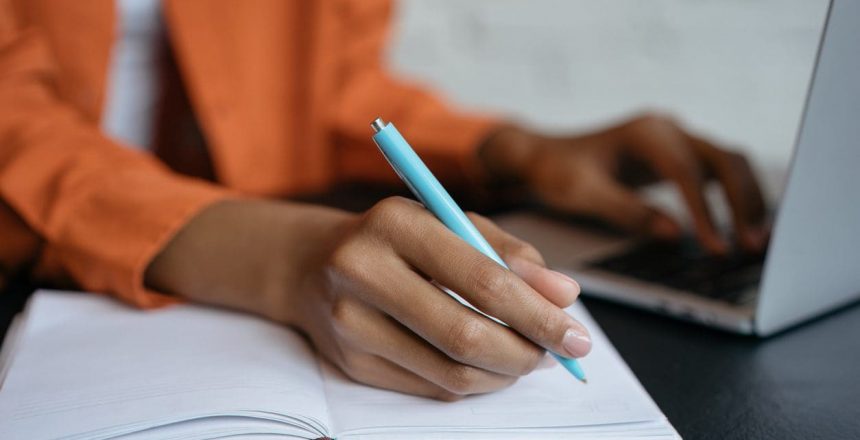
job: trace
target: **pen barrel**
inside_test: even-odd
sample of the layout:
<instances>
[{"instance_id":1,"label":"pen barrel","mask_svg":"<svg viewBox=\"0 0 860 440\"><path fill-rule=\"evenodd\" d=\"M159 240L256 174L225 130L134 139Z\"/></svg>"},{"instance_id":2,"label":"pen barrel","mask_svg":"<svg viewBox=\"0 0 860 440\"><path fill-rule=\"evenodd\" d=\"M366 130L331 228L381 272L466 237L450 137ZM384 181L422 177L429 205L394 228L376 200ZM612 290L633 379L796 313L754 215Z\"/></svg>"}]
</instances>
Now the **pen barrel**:
<instances>
[{"instance_id":1,"label":"pen barrel","mask_svg":"<svg viewBox=\"0 0 860 440\"><path fill-rule=\"evenodd\" d=\"M398 175L427 209L431 211L444 225L469 244L504 267L509 268L464 213L392 123L384 124L381 119L376 119L372 125L375 132L373 139L386 159ZM562 366L581 381L585 380L584 373L576 360L552 353ZM444 289L458 302L500 324L507 326L504 322L479 310L454 292Z\"/></svg>"},{"instance_id":2,"label":"pen barrel","mask_svg":"<svg viewBox=\"0 0 860 440\"><path fill-rule=\"evenodd\" d=\"M419 200L429 210L453 232L472 246L501 265L507 267L505 263L481 234L403 137L393 124L389 123L374 135L373 139L388 162Z\"/></svg>"}]
</instances>

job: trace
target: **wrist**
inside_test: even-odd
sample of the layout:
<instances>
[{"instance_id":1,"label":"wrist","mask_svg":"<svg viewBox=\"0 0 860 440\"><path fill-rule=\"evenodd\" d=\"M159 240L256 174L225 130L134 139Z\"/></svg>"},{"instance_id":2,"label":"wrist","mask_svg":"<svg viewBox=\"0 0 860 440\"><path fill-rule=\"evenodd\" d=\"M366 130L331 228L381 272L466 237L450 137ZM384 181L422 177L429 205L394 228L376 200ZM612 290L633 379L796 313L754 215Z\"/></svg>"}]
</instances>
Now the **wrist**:
<instances>
[{"instance_id":1,"label":"wrist","mask_svg":"<svg viewBox=\"0 0 860 440\"><path fill-rule=\"evenodd\" d=\"M267 272L271 274L268 282L263 288L266 311L262 314L268 318L286 325L306 328L307 303L315 302L312 296L321 294L321 279L325 277L320 271L345 232L354 222L358 215L335 209L319 206L300 204L281 205L282 212L280 217L279 228L286 232L280 235L275 254L270 258Z\"/></svg>"},{"instance_id":2,"label":"wrist","mask_svg":"<svg viewBox=\"0 0 860 440\"><path fill-rule=\"evenodd\" d=\"M285 324L292 324L298 296L302 294L305 277L314 261L318 260L340 224L352 215L337 210L307 205L258 200L229 200L212 205L193 218L167 245L146 269L145 280L149 287L194 301L252 313Z\"/></svg>"}]
</instances>

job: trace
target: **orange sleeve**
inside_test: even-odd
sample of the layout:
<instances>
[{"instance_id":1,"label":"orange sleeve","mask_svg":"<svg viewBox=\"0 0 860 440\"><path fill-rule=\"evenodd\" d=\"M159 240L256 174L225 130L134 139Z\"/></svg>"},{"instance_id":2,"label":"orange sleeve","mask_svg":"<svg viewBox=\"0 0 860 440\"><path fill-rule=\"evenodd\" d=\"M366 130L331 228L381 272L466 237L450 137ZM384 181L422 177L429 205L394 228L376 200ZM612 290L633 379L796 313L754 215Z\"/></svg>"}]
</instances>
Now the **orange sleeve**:
<instances>
[{"instance_id":1,"label":"orange sleeve","mask_svg":"<svg viewBox=\"0 0 860 440\"><path fill-rule=\"evenodd\" d=\"M176 176L154 158L118 145L106 138L74 108L60 100L53 86L57 74L47 45L36 29L18 29L9 18L13 13L7 1L0 2L0 62L0 200L12 208L43 241L43 253L51 255L51 261L86 290L110 293L140 307L152 307L175 301L172 297L147 290L143 285L143 272L150 261L180 227L204 207L227 196L226 191L201 182Z\"/></svg>"},{"instance_id":2,"label":"orange sleeve","mask_svg":"<svg viewBox=\"0 0 860 440\"><path fill-rule=\"evenodd\" d=\"M498 123L494 118L458 112L425 88L393 77L384 67L383 56L389 34L393 3L388 0L346 0L340 6L344 27L343 34L344 67L339 94L335 102L335 128L341 140L340 164L342 175L375 179L396 179L395 175L376 151L371 139L370 122L378 116L395 124L438 177L444 181L459 182L470 175L476 164L476 147Z\"/></svg>"}]
</instances>

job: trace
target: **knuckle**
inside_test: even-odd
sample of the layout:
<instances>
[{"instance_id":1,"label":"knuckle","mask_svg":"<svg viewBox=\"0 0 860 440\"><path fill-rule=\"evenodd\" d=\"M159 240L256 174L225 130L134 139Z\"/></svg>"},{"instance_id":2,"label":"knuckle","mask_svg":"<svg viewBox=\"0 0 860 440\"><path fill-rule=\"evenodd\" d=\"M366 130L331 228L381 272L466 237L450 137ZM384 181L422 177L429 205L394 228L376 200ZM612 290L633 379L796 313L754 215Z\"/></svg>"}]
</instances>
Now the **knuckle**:
<instances>
[{"instance_id":1,"label":"knuckle","mask_svg":"<svg viewBox=\"0 0 860 440\"><path fill-rule=\"evenodd\" d=\"M603 185L602 180L593 178L591 174L593 171L585 172L572 172L565 176L561 176L561 184L557 191L557 196L565 198L568 200L577 201L587 199L595 199L594 195L599 193Z\"/></svg>"},{"instance_id":2,"label":"knuckle","mask_svg":"<svg viewBox=\"0 0 860 440\"><path fill-rule=\"evenodd\" d=\"M409 208L413 206L413 202L408 199L404 197L398 196L390 196L392 197L387 197L376 203L375 208L382 211L392 211L396 212L406 208Z\"/></svg>"},{"instance_id":3,"label":"knuckle","mask_svg":"<svg viewBox=\"0 0 860 440\"><path fill-rule=\"evenodd\" d=\"M332 269L340 271L341 269L351 267L356 260L354 257L351 247L346 244L342 244L335 249L330 255L326 265Z\"/></svg>"},{"instance_id":4,"label":"knuckle","mask_svg":"<svg viewBox=\"0 0 860 440\"><path fill-rule=\"evenodd\" d=\"M632 124L639 128L651 129L663 127L677 127L677 123L671 115L660 111L651 110L642 113L633 119Z\"/></svg>"},{"instance_id":5,"label":"knuckle","mask_svg":"<svg viewBox=\"0 0 860 440\"><path fill-rule=\"evenodd\" d=\"M486 335L487 331L486 324L476 317L472 317L463 320L458 324L452 326L448 339L448 354L453 358L460 361L467 361L474 358L479 355L482 345L486 340Z\"/></svg>"},{"instance_id":6,"label":"knuckle","mask_svg":"<svg viewBox=\"0 0 860 440\"><path fill-rule=\"evenodd\" d=\"M474 294L485 301L491 301L496 298L504 297L506 292L509 292L514 282L512 273L508 270L500 265L492 261L483 259L474 267L472 279L474 283Z\"/></svg>"},{"instance_id":7,"label":"knuckle","mask_svg":"<svg viewBox=\"0 0 860 440\"><path fill-rule=\"evenodd\" d=\"M446 389L451 392L458 395L466 395L475 393L478 382L478 371L476 368L461 364L454 364L446 371L443 382Z\"/></svg>"},{"instance_id":8,"label":"knuckle","mask_svg":"<svg viewBox=\"0 0 860 440\"><path fill-rule=\"evenodd\" d=\"M544 196L558 193L566 196L570 188L580 186L583 182L588 181L583 176L587 175L588 169L583 173L581 169L586 165L587 161L571 161L560 163L557 157L549 152L538 152L534 160L534 169L542 172L532 174L529 178L532 185L533 185L542 192Z\"/></svg>"},{"instance_id":9,"label":"knuckle","mask_svg":"<svg viewBox=\"0 0 860 440\"><path fill-rule=\"evenodd\" d=\"M537 342L544 344L549 344L561 337L556 336L559 335L562 324L554 312L550 310L540 310L534 314L536 315L532 321L535 323L534 332L534 337Z\"/></svg>"},{"instance_id":10,"label":"knuckle","mask_svg":"<svg viewBox=\"0 0 860 440\"><path fill-rule=\"evenodd\" d=\"M341 298L337 298L331 303L330 313L330 317L333 329L340 335L350 334L354 328L356 319L356 313L355 308L351 301Z\"/></svg>"},{"instance_id":11,"label":"knuckle","mask_svg":"<svg viewBox=\"0 0 860 440\"><path fill-rule=\"evenodd\" d=\"M340 245L330 254L325 266L326 268L325 272L330 285L340 285L346 282L353 282L365 279L369 276L366 260L363 256L366 253L358 249L358 244L348 242Z\"/></svg>"},{"instance_id":12,"label":"knuckle","mask_svg":"<svg viewBox=\"0 0 860 440\"><path fill-rule=\"evenodd\" d=\"M517 376L524 376L530 373L536 369L540 364L547 352L537 347L533 347L535 348L530 349L528 355L528 359L522 364L518 371L516 371Z\"/></svg>"},{"instance_id":13,"label":"knuckle","mask_svg":"<svg viewBox=\"0 0 860 440\"><path fill-rule=\"evenodd\" d=\"M667 174L672 178L684 185L690 185L699 186L703 183L704 179L703 171L699 165L691 158L681 154L676 154L664 158L667 168Z\"/></svg>"},{"instance_id":14,"label":"knuckle","mask_svg":"<svg viewBox=\"0 0 860 440\"><path fill-rule=\"evenodd\" d=\"M749 168L749 162L746 156L740 153L731 151L726 151L724 157L725 162L733 169L745 169Z\"/></svg>"},{"instance_id":15,"label":"knuckle","mask_svg":"<svg viewBox=\"0 0 860 440\"><path fill-rule=\"evenodd\" d=\"M511 236L504 246L503 253L506 256L516 256L528 260L543 263L544 261L540 252L531 244L515 237Z\"/></svg>"},{"instance_id":16,"label":"knuckle","mask_svg":"<svg viewBox=\"0 0 860 440\"><path fill-rule=\"evenodd\" d=\"M389 197L380 201L369 210L367 212L365 220L368 227L375 231L389 231L393 228L397 228L407 224L415 207L413 202L403 197L396 196L394 197Z\"/></svg>"}]
</instances>

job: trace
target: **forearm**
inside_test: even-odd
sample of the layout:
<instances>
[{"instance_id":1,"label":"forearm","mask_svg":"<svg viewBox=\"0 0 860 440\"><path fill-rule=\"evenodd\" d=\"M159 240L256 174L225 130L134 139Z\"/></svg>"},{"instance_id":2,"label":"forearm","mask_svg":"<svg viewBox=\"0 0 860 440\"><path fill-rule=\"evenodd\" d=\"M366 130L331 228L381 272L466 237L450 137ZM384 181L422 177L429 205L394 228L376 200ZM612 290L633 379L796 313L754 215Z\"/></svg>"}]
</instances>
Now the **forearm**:
<instances>
[{"instance_id":1,"label":"forearm","mask_svg":"<svg viewBox=\"0 0 860 440\"><path fill-rule=\"evenodd\" d=\"M173 294L198 302L220 306L256 314L281 323L290 324L295 321L292 315L296 310L289 302L302 287L304 276L318 261L339 235L338 229L353 215L337 210L304 204L258 200L227 200L215 204L204 210L183 227L149 265L145 274L145 283L152 289Z\"/></svg>"},{"instance_id":2,"label":"forearm","mask_svg":"<svg viewBox=\"0 0 860 440\"><path fill-rule=\"evenodd\" d=\"M23 225L15 225L15 253L2 252L0 259L17 267L24 261L40 258L39 275L52 281L71 279L83 290L113 294L139 307L153 307L169 303L172 299L144 290L142 281L143 265L173 235L174 231L207 206L227 196L226 189L174 174L150 155L128 149L103 135L84 109L67 100L58 90L58 65L39 30L8 27L10 21L0 20L0 191L3 203ZM0 8L0 15L15 13L5 6ZM0 236L0 242L9 237L12 233L5 231Z\"/></svg>"}]
</instances>

